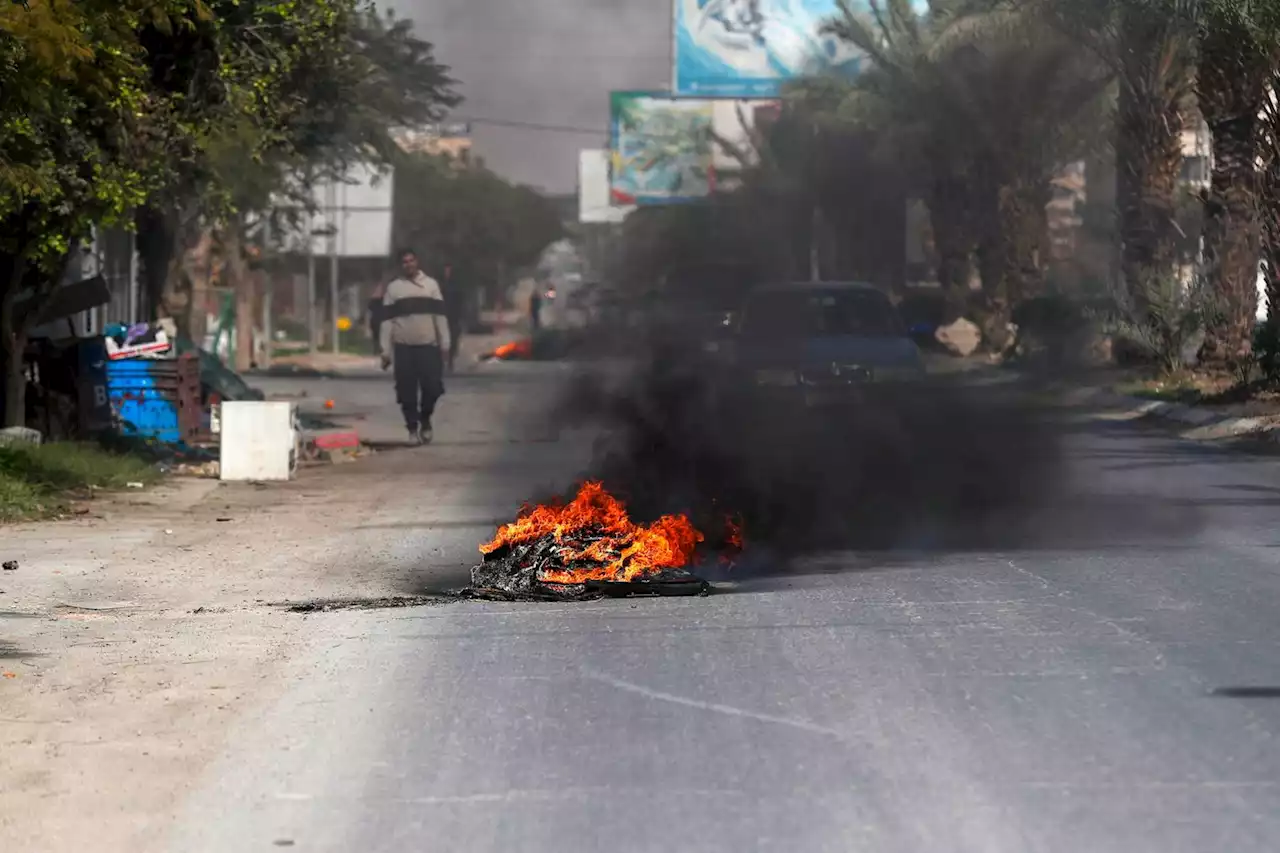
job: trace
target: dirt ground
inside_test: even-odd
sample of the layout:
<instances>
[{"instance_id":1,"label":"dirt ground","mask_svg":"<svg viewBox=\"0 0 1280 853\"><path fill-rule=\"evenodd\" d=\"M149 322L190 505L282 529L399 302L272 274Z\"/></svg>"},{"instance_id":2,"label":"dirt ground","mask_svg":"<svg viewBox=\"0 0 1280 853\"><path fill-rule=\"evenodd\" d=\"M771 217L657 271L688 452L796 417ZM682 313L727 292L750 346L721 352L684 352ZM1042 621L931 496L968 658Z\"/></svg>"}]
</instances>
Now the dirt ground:
<instances>
[{"instance_id":1,"label":"dirt ground","mask_svg":"<svg viewBox=\"0 0 1280 853\"><path fill-rule=\"evenodd\" d=\"M427 572L462 583L477 542L533 488L514 468L486 486L486 472L500 471L521 443L543 440L537 429L512 414L520 396L500 382L476 377L454 381L437 424L437 444L427 448L389 450L355 462L306 470L291 484L256 485L178 479L151 493L132 493L102 500L91 515L67 521L5 528L0 533L0 559L19 561L18 570L0 573L0 829L0 851L138 851L157 847L171 818L205 766L224 749L231 722L270 701L286 664L308 643L323 641L324 624L278 605L285 602L403 595ZM372 429L389 435L399 428L389 383L377 378L330 382L311 396L330 395L363 412Z\"/></svg>"}]
</instances>

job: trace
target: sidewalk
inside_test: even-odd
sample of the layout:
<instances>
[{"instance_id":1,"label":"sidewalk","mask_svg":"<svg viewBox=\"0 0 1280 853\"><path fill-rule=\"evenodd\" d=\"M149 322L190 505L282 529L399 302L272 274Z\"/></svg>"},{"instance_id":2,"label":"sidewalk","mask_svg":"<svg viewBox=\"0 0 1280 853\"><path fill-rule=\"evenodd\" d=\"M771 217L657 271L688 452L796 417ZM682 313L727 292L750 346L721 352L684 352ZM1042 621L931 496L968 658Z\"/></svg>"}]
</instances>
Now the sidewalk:
<instances>
[{"instance_id":1,"label":"sidewalk","mask_svg":"<svg viewBox=\"0 0 1280 853\"><path fill-rule=\"evenodd\" d=\"M1063 397L1071 405L1104 407L1113 410L1112 417L1129 420L1150 419L1188 428L1181 433L1184 438L1198 440L1251 439L1280 444L1280 414L1252 415L1239 415L1209 407L1169 402L1118 393L1106 385L1071 389Z\"/></svg>"}]
</instances>

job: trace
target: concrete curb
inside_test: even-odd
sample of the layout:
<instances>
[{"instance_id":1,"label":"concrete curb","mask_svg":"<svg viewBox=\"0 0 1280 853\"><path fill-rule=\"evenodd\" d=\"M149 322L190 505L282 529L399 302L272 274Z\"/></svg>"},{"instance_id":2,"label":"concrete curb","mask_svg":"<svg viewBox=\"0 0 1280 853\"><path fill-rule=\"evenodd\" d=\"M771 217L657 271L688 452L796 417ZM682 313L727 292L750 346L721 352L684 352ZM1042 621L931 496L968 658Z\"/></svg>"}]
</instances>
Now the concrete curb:
<instances>
[{"instance_id":1,"label":"concrete curb","mask_svg":"<svg viewBox=\"0 0 1280 853\"><path fill-rule=\"evenodd\" d=\"M1136 418L1148 418L1169 421L1193 428L1183 435L1188 438L1203 440L1248 437L1280 444L1280 425L1258 417L1225 416L1202 408L1124 395L1102 388L1091 388L1069 392L1067 398L1071 403L1098 405L1125 410L1124 413Z\"/></svg>"}]
</instances>

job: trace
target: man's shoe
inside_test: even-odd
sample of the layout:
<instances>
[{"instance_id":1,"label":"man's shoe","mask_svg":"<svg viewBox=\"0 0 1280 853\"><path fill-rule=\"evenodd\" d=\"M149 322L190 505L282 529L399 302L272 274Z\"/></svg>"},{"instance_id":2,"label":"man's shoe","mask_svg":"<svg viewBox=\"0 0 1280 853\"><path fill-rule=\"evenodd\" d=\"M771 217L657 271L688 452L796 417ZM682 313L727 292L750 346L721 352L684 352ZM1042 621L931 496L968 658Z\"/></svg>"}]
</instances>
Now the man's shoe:
<instances>
[{"instance_id":1,"label":"man's shoe","mask_svg":"<svg viewBox=\"0 0 1280 853\"><path fill-rule=\"evenodd\" d=\"M416 427L412 427L408 429L409 437L409 444L413 446L421 445L423 442L420 428Z\"/></svg>"},{"instance_id":2,"label":"man's shoe","mask_svg":"<svg viewBox=\"0 0 1280 853\"><path fill-rule=\"evenodd\" d=\"M429 426L421 426L417 432L419 444L429 444L433 438L433 429Z\"/></svg>"}]
</instances>

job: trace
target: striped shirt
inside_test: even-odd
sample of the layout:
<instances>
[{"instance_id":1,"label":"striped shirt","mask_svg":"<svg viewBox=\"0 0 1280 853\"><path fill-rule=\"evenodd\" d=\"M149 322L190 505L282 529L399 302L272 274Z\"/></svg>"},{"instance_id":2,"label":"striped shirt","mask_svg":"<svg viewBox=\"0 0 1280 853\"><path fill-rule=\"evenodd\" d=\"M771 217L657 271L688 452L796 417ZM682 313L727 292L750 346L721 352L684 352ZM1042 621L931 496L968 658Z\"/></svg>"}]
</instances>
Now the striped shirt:
<instances>
[{"instance_id":1,"label":"striped shirt","mask_svg":"<svg viewBox=\"0 0 1280 853\"><path fill-rule=\"evenodd\" d=\"M382 351L390 355L394 345L433 345L447 352L450 344L446 305L438 282L419 271L412 280L400 278L388 284L383 300L380 332Z\"/></svg>"}]
</instances>

